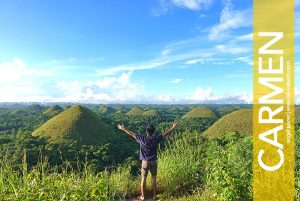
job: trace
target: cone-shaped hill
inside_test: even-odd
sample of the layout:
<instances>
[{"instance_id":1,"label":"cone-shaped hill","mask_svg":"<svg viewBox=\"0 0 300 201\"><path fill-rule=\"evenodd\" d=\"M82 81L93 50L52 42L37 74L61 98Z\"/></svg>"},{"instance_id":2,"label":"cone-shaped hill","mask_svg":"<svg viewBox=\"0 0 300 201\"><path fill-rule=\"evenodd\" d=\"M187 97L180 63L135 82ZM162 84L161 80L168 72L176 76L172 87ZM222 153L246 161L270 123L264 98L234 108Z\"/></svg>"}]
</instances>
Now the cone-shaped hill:
<instances>
[{"instance_id":1,"label":"cone-shaped hill","mask_svg":"<svg viewBox=\"0 0 300 201\"><path fill-rule=\"evenodd\" d=\"M105 144L112 141L115 137L115 132L107 125L98 118L97 115L87 108L77 105L75 105L61 113L52 118L45 123L32 134L34 136L40 136L45 138L51 143L57 144L77 142L79 144Z\"/></svg>"},{"instance_id":2,"label":"cone-shaped hill","mask_svg":"<svg viewBox=\"0 0 300 201\"><path fill-rule=\"evenodd\" d=\"M104 105L102 105L99 109L98 111L101 113L114 113L116 110L114 108Z\"/></svg>"},{"instance_id":3,"label":"cone-shaped hill","mask_svg":"<svg viewBox=\"0 0 300 201\"><path fill-rule=\"evenodd\" d=\"M142 115L143 111L144 112L141 108L137 107L133 107L130 111L126 113L126 115L131 116L138 116Z\"/></svg>"},{"instance_id":4,"label":"cone-shaped hill","mask_svg":"<svg viewBox=\"0 0 300 201\"><path fill-rule=\"evenodd\" d=\"M142 113L143 116L156 117L158 116L158 114L157 110L153 109L149 109L151 110L148 110Z\"/></svg>"},{"instance_id":5,"label":"cone-shaped hill","mask_svg":"<svg viewBox=\"0 0 300 201\"><path fill-rule=\"evenodd\" d=\"M29 111L36 112L40 112L45 109L45 108L38 104L33 104L28 107Z\"/></svg>"},{"instance_id":6,"label":"cone-shaped hill","mask_svg":"<svg viewBox=\"0 0 300 201\"><path fill-rule=\"evenodd\" d=\"M295 109L295 121L296 123L300 123L300 106L296 106Z\"/></svg>"},{"instance_id":7,"label":"cone-shaped hill","mask_svg":"<svg viewBox=\"0 0 300 201\"><path fill-rule=\"evenodd\" d=\"M64 109L58 105L54 105L52 106L42 113L45 115L53 115L58 114L63 111L64 111Z\"/></svg>"},{"instance_id":8,"label":"cone-shaped hill","mask_svg":"<svg viewBox=\"0 0 300 201\"><path fill-rule=\"evenodd\" d=\"M122 109L119 109L114 113L119 114L124 114L126 112Z\"/></svg>"},{"instance_id":9,"label":"cone-shaped hill","mask_svg":"<svg viewBox=\"0 0 300 201\"><path fill-rule=\"evenodd\" d=\"M195 118L215 118L216 116L216 114L210 109L206 107L198 107L194 108L189 112L185 114L182 118L184 119Z\"/></svg>"},{"instance_id":10,"label":"cone-shaped hill","mask_svg":"<svg viewBox=\"0 0 300 201\"><path fill-rule=\"evenodd\" d=\"M242 134L251 134L252 136L252 121L253 123L252 116L252 109L241 109L226 115L217 121L209 128L203 133L204 136L210 139L216 138L221 136L227 133L234 132L236 132Z\"/></svg>"}]
</instances>

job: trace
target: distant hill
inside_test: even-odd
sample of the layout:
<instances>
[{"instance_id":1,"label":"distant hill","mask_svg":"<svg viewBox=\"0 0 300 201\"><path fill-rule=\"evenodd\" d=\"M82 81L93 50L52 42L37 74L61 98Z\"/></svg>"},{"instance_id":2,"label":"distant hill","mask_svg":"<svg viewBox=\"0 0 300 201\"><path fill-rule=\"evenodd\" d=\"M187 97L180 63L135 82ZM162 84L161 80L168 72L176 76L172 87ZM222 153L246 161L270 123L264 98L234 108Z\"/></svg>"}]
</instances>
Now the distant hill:
<instances>
[{"instance_id":1,"label":"distant hill","mask_svg":"<svg viewBox=\"0 0 300 201\"><path fill-rule=\"evenodd\" d=\"M252 116L252 109L241 109L226 115L217 121L209 128L203 133L204 136L211 139L216 138L230 132L237 132L243 134L252 134L252 121L253 123Z\"/></svg>"},{"instance_id":2,"label":"distant hill","mask_svg":"<svg viewBox=\"0 0 300 201\"><path fill-rule=\"evenodd\" d=\"M55 115L60 113L60 112L64 111L64 109L58 105L54 105L52 106L42 113L45 115Z\"/></svg>"},{"instance_id":3,"label":"distant hill","mask_svg":"<svg viewBox=\"0 0 300 201\"><path fill-rule=\"evenodd\" d=\"M44 110L45 108L38 104L33 104L28 107L29 111L36 112L40 112Z\"/></svg>"},{"instance_id":4,"label":"distant hill","mask_svg":"<svg viewBox=\"0 0 300 201\"><path fill-rule=\"evenodd\" d=\"M131 116L138 116L142 115L143 111L144 112L141 108L137 107L133 107L130 111L126 113L126 115Z\"/></svg>"},{"instance_id":5,"label":"distant hill","mask_svg":"<svg viewBox=\"0 0 300 201\"><path fill-rule=\"evenodd\" d=\"M104 105L103 105L97 110L101 113L114 113L116 110L114 108Z\"/></svg>"},{"instance_id":6,"label":"distant hill","mask_svg":"<svg viewBox=\"0 0 300 201\"><path fill-rule=\"evenodd\" d=\"M144 111L142 114L143 116L147 116L156 117L158 116L158 114L157 110L153 109L149 109L151 110Z\"/></svg>"},{"instance_id":7,"label":"distant hill","mask_svg":"<svg viewBox=\"0 0 300 201\"><path fill-rule=\"evenodd\" d=\"M32 136L40 136L45 138L51 143L59 144L62 143L69 143L76 142L80 144L104 144L112 141L115 137L115 132L107 125L98 118L97 115L87 108L77 105L75 105L63 112L50 119L39 128L33 132Z\"/></svg>"},{"instance_id":8,"label":"distant hill","mask_svg":"<svg viewBox=\"0 0 300 201\"><path fill-rule=\"evenodd\" d=\"M184 119L193 118L215 118L216 116L216 114L210 109L206 107L198 107L194 108L189 112L185 114L182 118Z\"/></svg>"},{"instance_id":9,"label":"distant hill","mask_svg":"<svg viewBox=\"0 0 300 201\"><path fill-rule=\"evenodd\" d=\"M125 114L125 111L123 109L119 109L114 113L119 114Z\"/></svg>"},{"instance_id":10,"label":"distant hill","mask_svg":"<svg viewBox=\"0 0 300 201\"><path fill-rule=\"evenodd\" d=\"M300 106L296 106L295 109L295 122L300 124Z\"/></svg>"},{"instance_id":11,"label":"distant hill","mask_svg":"<svg viewBox=\"0 0 300 201\"><path fill-rule=\"evenodd\" d=\"M14 110L9 114L13 115L17 115L26 114L26 112L25 111L20 109L15 109L17 110Z\"/></svg>"}]
</instances>

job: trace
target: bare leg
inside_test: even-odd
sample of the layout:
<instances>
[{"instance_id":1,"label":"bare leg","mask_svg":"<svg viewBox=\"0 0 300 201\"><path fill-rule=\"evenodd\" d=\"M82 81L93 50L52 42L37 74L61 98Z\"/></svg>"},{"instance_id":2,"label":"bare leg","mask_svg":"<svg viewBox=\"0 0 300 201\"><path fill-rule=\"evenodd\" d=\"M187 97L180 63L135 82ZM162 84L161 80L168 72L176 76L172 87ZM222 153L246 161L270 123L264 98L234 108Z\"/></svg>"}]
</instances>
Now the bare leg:
<instances>
[{"instance_id":1,"label":"bare leg","mask_svg":"<svg viewBox=\"0 0 300 201\"><path fill-rule=\"evenodd\" d=\"M146 181L146 177L142 176L141 185L141 197L144 198L145 196Z\"/></svg>"},{"instance_id":2,"label":"bare leg","mask_svg":"<svg viewBox=\"0 0 300 201\"><path fill-rule=\"evenodd\" d=\"M156 179L156 175L154 176L152 176L152 180L153 190L153 199L156 199L156 194L157 186Z\"/></svg>"}]
</instances>

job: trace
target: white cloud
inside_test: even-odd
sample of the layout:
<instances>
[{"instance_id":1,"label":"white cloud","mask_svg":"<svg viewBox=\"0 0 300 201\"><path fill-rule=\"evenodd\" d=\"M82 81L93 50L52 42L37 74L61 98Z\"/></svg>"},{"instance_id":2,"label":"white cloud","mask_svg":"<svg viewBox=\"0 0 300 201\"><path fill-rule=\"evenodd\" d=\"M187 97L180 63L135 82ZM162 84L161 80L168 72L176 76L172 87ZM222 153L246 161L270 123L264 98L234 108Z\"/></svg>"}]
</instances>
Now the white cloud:
<instances>
[{"instance_id":1,"label":"white cloud","mask_svg":"<svg viewBox=\"0 0 300 201\"><path fill-rule=\"evenodd\" d=\"M32 77L45 76L49 76L53 73L49 70L43 70L32 68L28 68L25 62L19 58L15 58L11 61L5 61L1 63L0 64L0 83L8 83L17 82L26 79L31 79Z\"/></svg>"},{"instance_id":2,"label":"white cloud","mask_svg":"<svg viewBox=\"0 0 300 201\"><path fill-rule=\"evenodd\" d=\"M231 45L227 45L221 44L223 45L218 45L214 48L217 48L215 49L222 53L225 53L236 54L246 53L252 50L249 48L243 47L239 47Z\"/></svg>"},{"instance_id":3,"label":"white cloud","mask_svg":"<svg viewBox=\"0 0 300 201\"><path fill-rule=\"evenodd\" d=\"M219 24L217 24L211 27L209 31L209 39L214 40L221 40L228 37L230 34L232 30L242 27L246 27L251 25L252 21L251 12L251 10L234 10L232 4L230 0L227 0L225 6L222 11L221 13L220 20Z\"/></svg>"},{"instance_id":4,"label":"white cloud","mask_svg":"<svg viewBox=\"0 0 300 201\"><path fill-rule=\"evenodd\" d=\"M171 0L171 3L178 7L184 8L196 11L200 10L204 8L206 8L212 4L213 0Z\"/></svg>"},{"instance_id":5,"label":"white cloud","mask_svg":"<svg viewBox=\"0 0 300 201\"><path fill-rule=\"evenodd\" d=\"M200 10L209 8L212 4L214 0L160 0L159 3L160 3L159 7L156 8L152 10L152 14L155 16L159 16L167 13L175 8L181 8L190 10L194 11L198 11Z\"/></svg>"},{"instance_id":6,"label":"white cloud","mask_svg":"<svg viewBox=\"0 0 300 201\"><path fill-rule=\"evenodd\" d=\"M177 84L181 82L183 80L181 79L174 79L170 82L173 84Z\"/></svg>"}]
</instances>

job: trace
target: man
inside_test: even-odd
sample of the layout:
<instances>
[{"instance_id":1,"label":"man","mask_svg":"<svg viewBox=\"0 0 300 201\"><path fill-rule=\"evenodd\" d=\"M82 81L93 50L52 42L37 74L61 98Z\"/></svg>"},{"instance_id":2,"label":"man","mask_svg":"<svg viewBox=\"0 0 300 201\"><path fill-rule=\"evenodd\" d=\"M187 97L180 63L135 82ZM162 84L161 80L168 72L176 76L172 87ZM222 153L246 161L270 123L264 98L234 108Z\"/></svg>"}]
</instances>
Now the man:
<instances>
[{"instance_id":1,"label":"man","mask_svg":"<svg viewBox=\"0 0 300 201\"><path fill-rule=\"evenodd\" d=\"M141 177L142 175L141 184L141 195L139 198L140 200L144 200L146 184L146 180L149 169L150 171L152 176L153 194L153 200L156 200L156 190L157 184L156 186L157 164L157 146L163 139L165 137L169 134L179 125L179 121L175 121L172 126L168 129L162 134L160 135L154 135L155 128L151 124L147 126L146 133L148 135L137 135L133 132L129 130L122 124L118 124L118 129L119 129L125 132L136 140L140 145L140 160L142 160Z\"/></svg>"}]
</instances>

